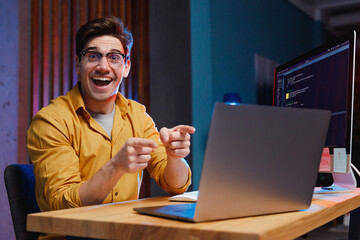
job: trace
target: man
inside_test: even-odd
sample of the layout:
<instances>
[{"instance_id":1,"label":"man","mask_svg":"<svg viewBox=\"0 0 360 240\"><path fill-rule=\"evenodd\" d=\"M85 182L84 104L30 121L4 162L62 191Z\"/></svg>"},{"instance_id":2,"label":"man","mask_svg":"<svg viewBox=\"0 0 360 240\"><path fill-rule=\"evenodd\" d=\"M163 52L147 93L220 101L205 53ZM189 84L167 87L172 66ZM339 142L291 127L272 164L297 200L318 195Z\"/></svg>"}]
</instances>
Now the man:
<instances>
[{"instance_id":1,"label":"man","mask_svg":"<svg viewBox=\"0 0 360 240\"><path fill-rule=\"evenodd\" d=\"M166 191L171 194L184 193L190 184L191 171L184 158L189 154L190 140L190 135L196 131L193 127L184 125L177 126L170 129L163 128L158 132L151 118L145 111L145 107L134 101L124 98L118 91L122 78L128 76L131 64L130 55L133 40L132 35L115 16L90 21L79 29L76 35L76 67L79 78L77 85L64 96L59 97L52 101L50 105L40 110L34 118L28 131L27 144L30 158L34 166L36 181L36 196L39 207L44 211L137 199L142 178L142 171L146 168L158 184Z\"/></svg>"}]
</instances>

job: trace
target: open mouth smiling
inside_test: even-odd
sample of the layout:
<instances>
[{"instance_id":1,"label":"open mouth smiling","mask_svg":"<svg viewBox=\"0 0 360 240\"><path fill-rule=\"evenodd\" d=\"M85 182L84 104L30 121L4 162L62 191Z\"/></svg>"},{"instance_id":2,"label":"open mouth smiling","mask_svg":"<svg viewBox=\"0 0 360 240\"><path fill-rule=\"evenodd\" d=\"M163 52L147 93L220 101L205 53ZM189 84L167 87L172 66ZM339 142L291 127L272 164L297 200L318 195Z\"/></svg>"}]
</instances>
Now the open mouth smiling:
<instances>
[{"instance_id":1,"label":"open mouth smiling","mask_svg":"<svg viewBox=\"0 0 360 240\"><path fill-rule=\"evenodd\" d=\"M97 87L98 86L106 86L110 84L112 82L112 78L106 77L92 77L91 79Z\"/></svg>"}]
</instances>

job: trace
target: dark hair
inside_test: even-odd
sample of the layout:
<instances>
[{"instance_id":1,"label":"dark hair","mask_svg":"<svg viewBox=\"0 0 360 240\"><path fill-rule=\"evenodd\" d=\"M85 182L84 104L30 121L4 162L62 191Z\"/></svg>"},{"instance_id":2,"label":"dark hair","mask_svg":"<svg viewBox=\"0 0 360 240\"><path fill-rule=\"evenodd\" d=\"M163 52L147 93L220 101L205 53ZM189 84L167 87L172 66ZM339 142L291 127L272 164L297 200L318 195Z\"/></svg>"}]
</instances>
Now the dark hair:
<instances>
[{"instance_id":1,"label":"dark hair","mask_svg":"<svg viewBox=\"0 0 360 240\"><path fill-rule=\"evenodd\" d=\"M87 42L95 37L97 37L105 35L109 35L119 39L123 46L128 59L130 56L130 51L133 44L133 37L130 31L128 31L121 20L113 16L109 16L111 17L106 17L102 18L94 19L90 21L85 24L77 31L76 36L76 53L80 60L81 58L81 52L85 46Z\"/></svg>"}]
</instances>

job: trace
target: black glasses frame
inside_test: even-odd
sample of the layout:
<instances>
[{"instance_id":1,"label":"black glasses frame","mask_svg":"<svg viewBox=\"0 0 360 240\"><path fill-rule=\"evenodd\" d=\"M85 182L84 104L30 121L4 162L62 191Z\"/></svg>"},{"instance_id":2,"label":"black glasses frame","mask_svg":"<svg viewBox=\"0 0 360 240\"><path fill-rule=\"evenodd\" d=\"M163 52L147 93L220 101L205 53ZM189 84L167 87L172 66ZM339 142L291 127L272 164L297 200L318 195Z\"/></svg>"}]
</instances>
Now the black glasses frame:
<instances>
[{"instance_id":1,"label":"black glasses frame","mask_svg":"<svg viewBox=\"0 0 360 240\"><path fill-rule=\"evenodd\" d=\"M80 52L80 55L85 56L87 53L91 53L98 54L102 57L98 60L100 61L101 58L106 56L106 57L111 54L120 54L123 58L125 61L127 58L128 57L124 54L119 52L117 52L101 53L96 51L92 51L90 50L88 51L84 51Z\"/></svg>"}]
</instances>

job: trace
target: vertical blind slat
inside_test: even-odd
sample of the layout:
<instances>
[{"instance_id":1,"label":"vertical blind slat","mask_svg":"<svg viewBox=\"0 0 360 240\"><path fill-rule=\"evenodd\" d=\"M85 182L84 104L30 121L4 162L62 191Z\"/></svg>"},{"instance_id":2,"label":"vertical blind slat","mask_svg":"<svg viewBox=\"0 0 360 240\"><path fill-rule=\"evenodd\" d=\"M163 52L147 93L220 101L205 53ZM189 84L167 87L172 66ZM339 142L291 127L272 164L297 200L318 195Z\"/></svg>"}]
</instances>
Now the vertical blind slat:
<instances>
[{"instance_id":1,"label":"vertical blind slat","mask_svg":"<svg viewBox=\"0 0 360 240\"><path fill-rule=\"evenodd\" d=\"M108 0L104 0L104 4L103 2L104 6L103 5L104 12L104 16L109 16L111 14L110 5L110 1Z\"/></svg>"},{"instance_id":2,"label":"vertical blind slat","mask_svg":"<svg viewBox=\"0 0 360 240\"><path fill-rule=\"evenodd\" d=\"M114 16L118 16L118 1L120 0L111 0L111 15Z\"/></svg>"},{"instance_id":3,"label":"vertical blind slat","mask_svg":"<svg viewBox=\"0 0 360 240\"><path fill-rule=\"evenodd\" d=\"M42 73L41 75L42 77L41 82L41 95L40 108L47 105L49 101L49 86L50 88L49 79L49 60L50 62L49 54L49 50L50 46L49 41L50 41L49 37L50 29L49 21L50 15L49 9L50 3L49 5L49 0L45 0L43 1L42 12L42 32L41 30L43 44L41 44L42 50L42 59L41 57L42 62L40 64Z\"/></svg>"},{"instance_id":4,"label":"vertical blind slat","mask_svg":"<svg viewBox=\"0 0 360 240\"><path fill-rule=\"evenodd\" d=\"M61 95L64 95L70 89L69 78L69 63L70 61L69 56L70 58L69 51L70 51L69 46L69 22L68 1L66 0L62 0L61 3L61 17L62 15L61 24L62 25L61 32L61 46L62 50L60 54L61 54L61 63L62 83L62 90Z\"/></svg>"},{"instance_id":5,"label":"vertical blind slat","mask_svg":"<svg viewBox=\"0 0 360 240\"><path fill-rule=\"evenodd\" d=\"M76 32L78 28L78 18L79 14L78 13L77 2L76 0L72 0L71 3L71 16L70 14L71 29L70 44L71 54L69 55L73 56L70 58L71 70L71 80L72 78L71 86L73 86L76 84L77 80L76 65L76 60L75 62L76 56L76 39L75 41Z\"/></svg>"},{"instance_id":6,"label":"vertical blind slat","mask_svg":"<svg viewBox=\"0 0 360 240\"><path fill-rule=\"evenodd\" d=\"M96 18L96 0L88 0L88 20L92 20L92 19Z\"/></svg>"},{"instance_id":7,"label":"vertical blind slat","mask_svg":"<svg viewBox=\"0 0 360 240\"><path fill-rule=\"evenodd\" d=\"M104 4L102 0L97 0L96 14L96 18L99 18L104 16Z\"/></svg>"},{"instance_id":8,"label":"vertical blind slat","mask_svg":"<svg viewBox=\"0 0 360 240\"><path fill-rule=\"evenodd\" d=\"M87 22L87 13L86 8L87 10L87 5L85 0L79 0L79 25L81 26Z\"/></svg>"},{"instance_id":9,"label":"vertical blind slat","mask_svg":"<svg viewBox=\"0 0 360 240\"><path fill-rule=\"evenodd\" d=\"M39 17L40 19L39 12L39 0L32 1L31 23L32 21L31 36L31 58L32 62L31 75L31 87L32 91L31 98L31 115L34 116L38 110L39 102L39 46L39 36L40 32L39 27Z\"/></svg>"},{"instance_id":10,"label":"vertical blind slat","mask_svg":"<svg viewBox=\"0 0 360 240\"><path fill-rule=\"evenodd\" d=\"M52 37L51 36L52 42L52 63L51 78L53 83L52 86L52 90L51 99L55 98L59 96L60 90L59 85L60 87L60 79L59 81L60 76L60 72L59 63L60 65L59 56L59 50L60 46L59 37L59 5L59 0L53 0L52 5L52 27L51 31Z\"/></svg>"}]
</instances>

